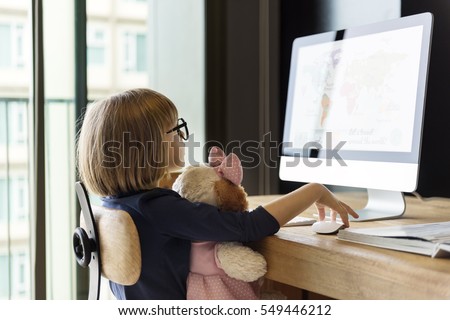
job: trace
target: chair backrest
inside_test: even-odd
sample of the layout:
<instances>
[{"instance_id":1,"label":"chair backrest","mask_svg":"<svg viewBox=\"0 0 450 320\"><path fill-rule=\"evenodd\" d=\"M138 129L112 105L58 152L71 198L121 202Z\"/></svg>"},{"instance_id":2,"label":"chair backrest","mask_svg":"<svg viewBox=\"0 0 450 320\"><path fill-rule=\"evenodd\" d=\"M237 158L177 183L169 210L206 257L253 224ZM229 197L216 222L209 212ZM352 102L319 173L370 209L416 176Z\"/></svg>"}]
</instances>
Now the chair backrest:
<instances>
[{"instance_id":1,"label":"chair backrest","mask_svg":"<svg viewBox=\"0 0 450 320\"><path fill-rule=\"evenodd\" d=\"M88 195L86 190L81 182L77 182L76 188L78 197L82 211L80 215L80 227L75 230L74 237L74 250L79 264L84 267L89 267L89 299L99 299L100 293L100 289L101 275L106 278L119 284L126 285L132 285L138 281L141 271L141 252L138 232L134 223L130 215L123 210L113 209L97 206L91 206L89 200Z\"/></svg>"}]
</instances>

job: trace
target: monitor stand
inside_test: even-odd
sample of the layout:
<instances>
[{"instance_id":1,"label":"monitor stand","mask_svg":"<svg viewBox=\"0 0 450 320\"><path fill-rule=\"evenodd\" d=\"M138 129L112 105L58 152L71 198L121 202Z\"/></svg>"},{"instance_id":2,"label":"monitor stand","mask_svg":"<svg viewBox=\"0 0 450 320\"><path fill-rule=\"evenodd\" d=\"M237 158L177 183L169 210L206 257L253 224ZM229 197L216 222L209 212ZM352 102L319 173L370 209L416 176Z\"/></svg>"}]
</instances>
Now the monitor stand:
<instances>
[{"instance_id":1,"label":"monitor stand","mask_svg":"<svg viewBox=\"0 0 450 320\"><path fill-rule=\"evenodd\" d=\"M366 205L363 209L355 210L359 215L359 219L354 219L353 217L349 217L349 220L357 222L360 221L369 221L391 219L397 218L403 215L405 208L405 201L403 193L399 191L392 191L373 189L367 189L368 197L368 201Z\"/></svg>"}]
</instances>

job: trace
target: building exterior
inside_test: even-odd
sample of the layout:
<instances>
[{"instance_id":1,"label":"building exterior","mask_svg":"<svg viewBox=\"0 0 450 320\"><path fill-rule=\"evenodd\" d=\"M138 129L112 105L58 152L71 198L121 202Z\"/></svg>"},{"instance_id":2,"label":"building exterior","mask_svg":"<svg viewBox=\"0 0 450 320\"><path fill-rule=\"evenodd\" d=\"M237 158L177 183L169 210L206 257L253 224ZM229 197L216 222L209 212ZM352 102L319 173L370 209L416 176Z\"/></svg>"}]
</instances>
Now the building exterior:
<instances>
[{"instance_id":1,"label":"building exterior","mask_svg":"<svg viewBox=\"0 0 450 320\"><path fill-rule=\"evenodd\" d=\"M191 131L196 133L196 141L202 141L204 134L203 110L204 106L204 0L86 0L87 22L87 75L88 97L90 101L124 90L137 87L150 87L169 96L178 106L181 115L188 121ZM29 99L32 86L31 21L30 14L31 0L0 0L0 258L0 299L33 299L34 232L33 201L33 106ZM75 35L75 0L47 0L43 2L43 23L45 94L45 146L37 146L45 148L46 166L45 180L46 188L46 253L47 299L74 299L77 295L76 263L72 251L72 234L77 222L76 201L74 188L75 178L75 91Z\"/></svg>"},{"instance_id":2,"label":"building exterior","mask_svg":"<svg viewBox=\"0 0 450 320\"><path fill-rule=\"evenodd\" d=\"M28 99L31 74L31 62L27 53L29 49L29 37L28 6L26 1L9 1L1 0L0 5L0 41L1 45L0 54L0 299L11 298L27 298L31 295L29 287L30 281L29 211L28 174Z\"/></svg>"},{"instance_id":3,"label":"building exterior","mask_svg":"<svg viewBox=\"0 0 450 320\"><path fill-rule=\"evenodd\" d=\"M0 299L31 299L31 268L32 262L30 228L30 139L29 131L31 75L32 61L30 53L31 47L31 33L29 16L31 0L0 0L0 107ZM95 99L131 87L148 86L149 80L146 63L148 2L140 0L87 0L87 54L89 99ZM49 94L46 99L49 151L47 155L49 162L55 163L69 160L69 165L61 168L58 175L52 175L51 169L47 179L49 184L48 193L52 194L53 190L63 187L65 191L70 192L70 187L61 186L61 182L70 183L67 179L74 171L73 153L66 149L67 153L61 160L61 156L55 152L65 143L60 141L74 137L75 126L73 98L70 92L71 88L64 90L59 89L58 78L47 79L46 84ZM49 197L47 205L48 215L52 220L60 219L61 213L58 208L70 206L75 199L64 197ZM56 297L70 298L71 290L67 291L67 283L71 277L55 268L56 278L59 271L63 284L50 277L50 286ZM61 235L59 228L54 228L49 224L49 241L66 235L70 228L65 228ZM48 5L43 13L57 14L60 7ZM51 39L56 31L48 26L43 36ZM48 52L45 59L51 69L52 52ZM61 223L65 226L74 226L66 216ZM68 243L63 249L70 260L71 251ZM71 1L64 1L68 11L74 7ZM63 266L73 264L73 260L63 262ZM56 254L49 253L49 259L55 259ZM62 250L51 244L53 251ZM70 243L70 234L65 241ZM73 271L73 267L69 267L69 272ZM67 42L74 38L69 36Z\"/></svg>"}]
</instances>

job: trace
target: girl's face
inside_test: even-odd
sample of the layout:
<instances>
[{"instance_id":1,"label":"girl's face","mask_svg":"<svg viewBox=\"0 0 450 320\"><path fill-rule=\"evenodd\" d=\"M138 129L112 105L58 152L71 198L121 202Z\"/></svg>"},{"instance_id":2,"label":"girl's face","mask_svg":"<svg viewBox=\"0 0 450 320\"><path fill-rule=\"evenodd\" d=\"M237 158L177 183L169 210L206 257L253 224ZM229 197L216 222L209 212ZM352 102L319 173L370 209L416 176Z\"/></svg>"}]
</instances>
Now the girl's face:
<instances>
[{"instance_id":1,"label":"girl's face","mask_svg":"<svg viewBox=\"0 0 450 320\"><path fill-rule=\"evenodd\" d=\"M164 142L168 143L169 149L168 147L169 156L168 154L169 164L169 172L176 171L184 167L184 143L177 131L173 131L175 132L170 132L165 134L164 138ZM170 126L167 131L172 130L170 129L174 127L178 124L173 124L175 125Z\"/></svg>"}]
</instances>

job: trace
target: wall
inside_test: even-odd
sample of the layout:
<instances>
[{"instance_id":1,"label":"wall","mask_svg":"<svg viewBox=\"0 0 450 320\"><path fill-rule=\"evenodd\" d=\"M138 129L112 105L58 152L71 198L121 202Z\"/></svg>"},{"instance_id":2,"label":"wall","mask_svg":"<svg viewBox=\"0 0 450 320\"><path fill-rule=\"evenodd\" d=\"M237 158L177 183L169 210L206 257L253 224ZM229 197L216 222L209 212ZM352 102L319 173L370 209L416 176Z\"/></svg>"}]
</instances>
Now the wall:
<instances>
[{"instance_id":1,"label":"wall","mask_svg":"<svg viewBox=\"0 0 450 320\"><path fill-rule=\"evenodd\" d=\"M435 196L450 197L450 149L447 142L450 138L448 120L450 116L448 93L450 86L450 43L449 39L450 27L450 1L432 0L423 1L415 0L403 0L401 11L403 16L429 11L434 15L433 35L428 80L428 84L426 104L419 178L419 182L417 192L425 197Z\"/></svg>"},{"instance_id":2,"label":"wall","mask_svg":"<svg viewBox=\"0 0 450 320\"><path fill-rule=\"evenodd\" d=\"M204 112L205 100L204 96L205 80L205 43L205 3L201 0L149 0L149 7L150 16L148 20L149 28L149 45L150 49L149 56L149 81L150 87L168 96L178 108L179 114L188 123L189 133L194 135L189 140L203 146L205 138L205 121ZM203 161L202 156L202 149L198 147L192 148L188 147L186 156L187 164Z\"/></svg>"},{"instance_id":3,"label":"wall","mask_svg":"<svg viewBox=\"0 0 450 320\"><path fill-rule=\"evenodd\" d=\"M279 2L268 0L230 0L222 1L206 0L206 140L210 142L208 146L220 144L229 152L233 151L240 156L244 167L244 178L243 185L249 194L278 193L278 183L276 162L270 160L271 153L276 152L276 147L270 145L269 134L275 142L278 137L278 113L279 109L278 88L278 34Z\"/></svg>"},{"instance_id":4,"label":"wall","mask_svg":"<svg viewBox=\"0 0 450 320\"><path fill-rule=\"evenodd\" d=\"M418 190L422 196L450 196L450 148L446 147L447 131L447 121L450 117L450 109L446 105L447 100L446 93L450 87L450 43L447 38L450 27L450 2L438 0L423 1L417 0L384 0L380 1L364 0L281 0L250 0L245 2L236 0L217 1L206 0L206 139L227 143L234 140L244 141L249 140L261 141L264 133L271 132L273 140L278 143L282 134L292 42L296 37L389 19L426 11L432 12L435 17L430 66ZM286 193L302 184L279 181L276 168L257 169L248 164L244 172L244 185L251 195L277 192ZM269 16L263 16L264 4L271 8ZM264 72L264 61L268 61L268 72ZM270 83L266 90L260 83ZM262 96L267 91L266 103ZM262 43L267 39L267 47ZM266 157L263 150L259 153Z\"/></svg>"}]
</instances>

